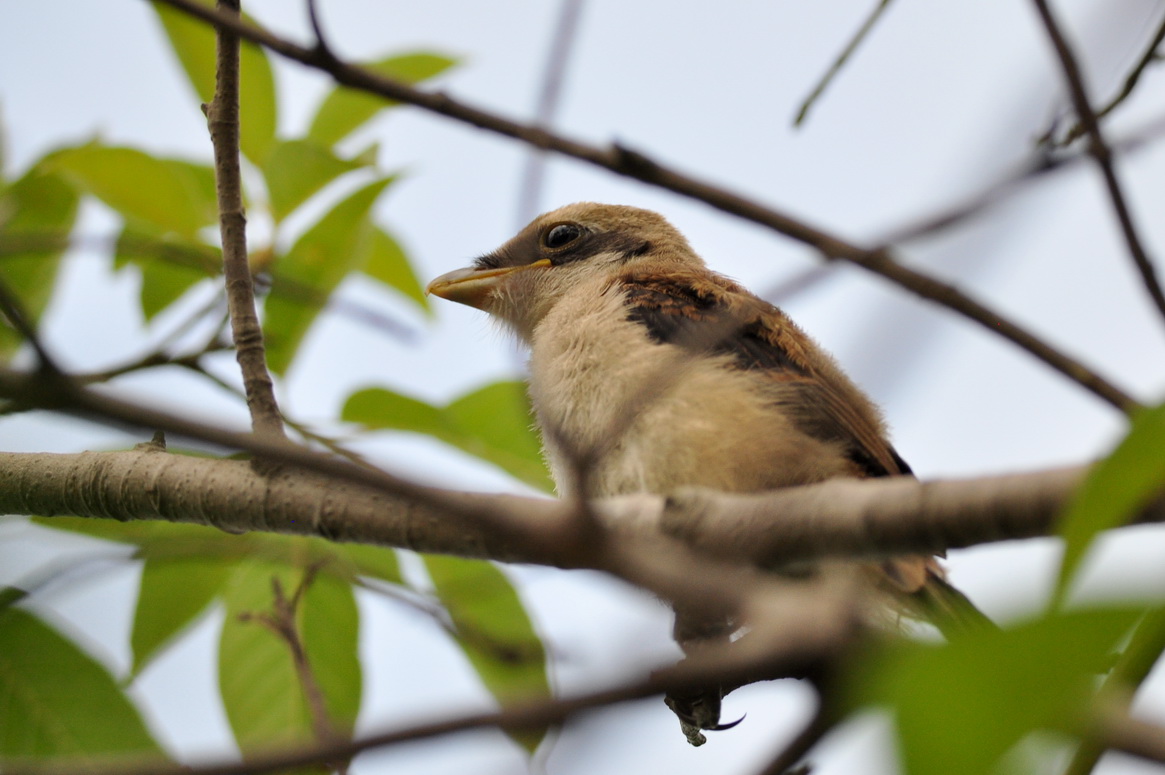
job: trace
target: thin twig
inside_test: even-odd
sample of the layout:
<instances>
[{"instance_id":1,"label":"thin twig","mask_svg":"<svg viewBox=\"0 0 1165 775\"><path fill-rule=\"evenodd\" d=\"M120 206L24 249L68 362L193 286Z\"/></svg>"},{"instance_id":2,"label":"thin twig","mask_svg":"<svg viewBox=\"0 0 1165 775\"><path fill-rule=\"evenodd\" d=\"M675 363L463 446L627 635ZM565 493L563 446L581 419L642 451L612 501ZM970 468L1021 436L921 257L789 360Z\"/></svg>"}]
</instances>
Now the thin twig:
<instances>
[{"instance_id":1,"label":"thin twig","mask_svg":"<svg viewBox=\"0 0 1165 775\"><path fill-rule=\"evenodd\" d=\"M1074 55L1049 8L1047 0L1033 0L1037 10L1059 59L1077 116L1089 139L1089 153L1095 160L1102 174L1108 194L1130 254L1140 274L1145 288L1165 323L1165 294L1158 280L1154 266L1138 234L1122 188L1117 177L1112 152L1104 138L1096 115L1091 107L1081 71Z\"/></svg>"},{"instance_id":2,"label":"thin twig","mask_svg":"<svg viewBox=\"0 0 1165 775\"><path fill-rule=\"evenodd\" d=\"M193 0L151 0L169 5L207 22L224 27L287 58L330 73L337 83L407 103L479 128L519 140L539 149L551 150L616 173L704 202L715 208L762 225L812 247L828 258L851 262L921 296L949 308L1010 341L1122 411L1130 412L1141 406L1135 399L1087 366L1066 355L993 310L950 285L895 262L888 250L867 250L825 232L809 224L710 183L670 170L638 153L617 145L604 149L595 147L464 104L440 92L432 94L347 63L325 61L316 51L296 45L255 26L203 6Z\"/></svg>"},{"instance_id":3,"label":"thin twig","mask_svg":"<svg viewBox=\"0 0 1165 775\"><path fill-rule=\"evenodd\" d=\"M207 107L208 124L213 145L226 288L237 358L241 370L253 427L257 434L278 439L284 435L271 377L267 369L262 331L256 309L253 282L246 249L246 230L239 157L239 37L230 29L220 26L217 30L216 96ZM239 19L240 0L217 0L217 13Z\"/></svg>"},{"instance_id":4,"label":"thin twig","mask_svg":"<svg viewBox=\"0 0 1165 775\"><path fill-rule=\"evenodd\" d=\"M273 595L272 611L263 613L244 615L245 619L253 621L264 626L282 640L288 646L299 683L304 696L317 742L322 745L332 744L344 739L336 731L327 711L325 698L309 659L297 626L297 610L305 592L315 578L319 566L312 566L307 569L291 597L287 597L277 576L271 579ZM330 768L346 772L347 766L344 760L326 760Z\"/></svg>"},{"instance_id":5,"label":"thin twig","mask_svg":"<svg viewBox=\"0 0 1165 775\"><path fill-rule=\"evenodd\" d=\"M81 763L72 766L58 761L48 764L6 762L5 775L200 775L248 775L289 770L325 762L349 760L361 752L392 745L485 728L509 730L540 729L563 722L582 711L655 696L667 690L685 690L718 681L731 683L770 679L814 672L818 665L827 664L863 632L847 621L848 607L836 607L814 612L830 622L819 622L803 637L771 639L768 649L743 649L735 645L710 650L701 659L689 659L678 665L660 670L647 678L573 698L537 700L496 711L446 719L364 737L356 740L296 748L286 747L266 754L256 753L244 761L196 766L127 760L117 765ZM786 610L781 620L807 616L815 601ZM788 621L776 628L788 631Z\"/></svg>"},{"instance_id":6,"label":"thin twig","mask_svg":"<svg viewBox=\"0 0 1165 775\"><path fill-rule=\"evenodd\" d=\"M1127 76L1121 89L1104 107L1095 113L1095 119L1100 120L1106 117L1131 96L1145 70L1153 63L1160 61L1161 57L1157 50L1165 39L1165 17L1163 17L1150 43L1136 64ZM1058 144L1063 145L1069 144L1086 133L1086 129L1082 121L1078 121Z\"/></svg>"},{"instance_id":7,"label":"thin twig","mask_svg":"<svg viewBox=\"0 0 1165 775\"><path fill-rule=\"evenodd\" d=\"M877 5L802 103L793 122L794 127L800 127L807 117L809 112L852 55L867 36L888 6L891 0L880 0Z\"/></svg>"},{"instance_id":8,"label":"thin twig","mask_svg":"<svg viewBox=\"0 0 1165 775\"><path fill-rule=\"evenodd\" d=\"M1022 190L1025 185L1035 183L1050 174L1073 169L1084 162L1094 163L1088 153L1052 153L1041 151L1014 167L1012 171L956 204L936 210L929 214L914 218L900 226L887 229L872 242L880 246L898 246L951 228L998 204L1006 198ZM1110 143L1110 149L1123 155L1128 155L1146 148L1152 140L1157 139L1165 132L1165 119L1158 118L1118 141Z\"/></svg>"},{"instance_id":9,"label":"thin twig","mask_svg":"<svg viewBox=\"0 0 1165 775\"><path fill-rule=\"evenodd\" d=\"M0 276L0 313L33 349L36 354L38 362L38 367L42 372L58 375L62 373L52 356L42 342L32 320L19 297Z\"/></svg>"},{"instance_id":10,"label":"thin twig","mask_svg":"<svg viewBox=\"0 0 1165 775\"><path fill-rule=\"evenodd\" d=\"M579 21L584 0L561 0L559 15L546 60L542 68L543 78L535 112L534 124L547 129L553 125L560 101L567 68L577 35ZM524 226L537 214L546 170L546 151L532 149L528 152L522 178L518 203L518 228Z\"/></svg>"}]
</instances>

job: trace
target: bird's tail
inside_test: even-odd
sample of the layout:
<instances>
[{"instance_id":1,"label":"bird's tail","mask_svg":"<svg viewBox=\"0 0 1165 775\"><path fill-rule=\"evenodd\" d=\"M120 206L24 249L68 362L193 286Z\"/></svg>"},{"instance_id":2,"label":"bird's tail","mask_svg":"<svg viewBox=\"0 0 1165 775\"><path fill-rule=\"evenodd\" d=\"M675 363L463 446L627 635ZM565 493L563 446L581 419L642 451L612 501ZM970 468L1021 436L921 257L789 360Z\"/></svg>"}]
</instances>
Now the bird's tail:
<instances>
[{"instance_id":1,"label":"bird's tail","mask_svg":"<svg viewBox=\"0 0 1165 775\"><path fill-rule=\"evenodd\" d=\"M946 639L952 639L975 632L998 629L998 625L982 612L960 591L945 579L939 568L928 570L926 581L916 591L903 595L903 602L909 614L935 626Z\"/></svg>"}]
</instances>

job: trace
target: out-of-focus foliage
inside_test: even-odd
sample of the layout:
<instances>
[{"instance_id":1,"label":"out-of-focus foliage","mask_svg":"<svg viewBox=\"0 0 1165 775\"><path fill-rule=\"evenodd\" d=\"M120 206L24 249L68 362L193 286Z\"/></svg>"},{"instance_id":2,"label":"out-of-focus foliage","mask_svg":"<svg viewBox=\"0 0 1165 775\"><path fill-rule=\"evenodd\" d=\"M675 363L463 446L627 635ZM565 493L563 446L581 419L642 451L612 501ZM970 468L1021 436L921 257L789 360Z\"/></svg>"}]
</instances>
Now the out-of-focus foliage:
<instances>
[{"instance_id":1,"label":"out-of-focus foliage","mask_svg":"<svg viewBox=\"0 0 1165 775\"><path fill-rule=\"evenodd\" d=\"M162 754L134 704L123 692L107 669L78 646L75 642L26 611L8 605L0 609L0 755L17 758L68 757L76 761L93 762L106 754Z\"/></svg>"},{"instance_id":2,"label":"out-of-focus foliage","mask_svg":"<svg viewBox=\"0 0 1165 775\"><path fill-rule=\"evenodd\" d=\"M180 643L209 610L226 610L218 651L219 694L243 755L285 744L350 737L363 703L363 673L358 651L360 616L355 597L369 589L396 590L377 600L414 599L447 627L487 689L502 702L548 694L545 649L511 583L491 564L432 559L432 587L402 578L395 551L299 537L227 534L196 526L53 518L40 524L132 546L142 569L131 633L130 685L154 660ZM279 104L269 59L263 50L244 44L242 59L242 152L248 164L247 213L268 215L274 229L270 241L251 248L251 266L269 292L260 297L270 365L278 375L288 371L314 322L341 283L359 272L393 290L424 315L432 314L405 250L376 217L376 206L397 177L379 170L375 145L349 155L334 146L391 105L339 88L324 97L307 136L286 139L276 133ZM222 283L214 170L208 162L159 157L144 150L92 141L48 154L15 179L0 178L0 279L18 299L33 326L51 300L60 260L68 245L81 197L92 196L121 217L122 231L110 245L111 270L138 274L142 317L150 323L201 283ZM160 752L120 683L67 637L18 606L24 591L13 589L0 602L0 753L13 757ZM412 400L407 418L384 411L383 401L365 401L368 426L430 433L541 488L548 485L522 389L509 382L492 385L440 409ZM210 101L214 86L214 34L204 25L166 7L153 7L200 101ZM376 69L412 83L437 75L455 63L450 57L416 51L379 60ZM0 358L9 359L24 341L11 326L0 327ZM523 735L518 741L532 751L541 736ZM307 699L316 686L323 706ZM299 215L295 232L286 223Z\"/></svg>"},{"instance_id":3,"label":"out-of-focus foliage","mask_svg":"<svg viewBox=\"0 0 1165 775\"><path fill-rule=\"evenodd\" d=\"M549 491L554 487L541 457L539 443L532 424L531 411L523 382L500 382L491 384L458 398L445 407L437 407L383 388L369 388L358 391L349 397L342 411L342 419L361 424L369 428L416 432L434 437L473 455L493 463L517 478L539 489Z\"/></svg>"},{"instance_id":4,"label":"out-of-focus foliage","mask_svg":"<svg viewBox=\"0 0 1165 775\"><path fill-rule=\"evenodd\" d=\"M897 725L903 764L908 775L967 774L1032 771L1020 743L1048 733L1061 742L1076 740L1094 709L1097 696L1130 697L1165 650L1165 609L1159 604L1129 603L1085 610L1064 610L1064 592L1090 546L1102 532L1126 523L1148 500L1165 492L1165 408L1165 404L1138 413L1126 438L1092 471L1064 516L1061 527L1065 543L1059 590L1043 617L1002 630L972 633L943 646L902 641L874 650L855 663L846 678L853 707L888 707Z\"/></svg>"}]
</instances>

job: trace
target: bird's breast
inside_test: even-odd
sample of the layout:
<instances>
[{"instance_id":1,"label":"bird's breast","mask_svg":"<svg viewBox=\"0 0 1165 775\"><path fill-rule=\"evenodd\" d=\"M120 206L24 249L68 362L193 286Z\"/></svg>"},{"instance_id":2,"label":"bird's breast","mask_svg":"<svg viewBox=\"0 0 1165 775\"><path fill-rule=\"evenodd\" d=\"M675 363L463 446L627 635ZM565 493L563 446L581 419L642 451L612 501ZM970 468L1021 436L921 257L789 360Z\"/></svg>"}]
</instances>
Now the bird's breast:
<instances>
[{"instance_id":1,"label":"bird's breast","mask_svg":"<svg viewBox=\"0 0 1165 775\"><path fill-rule=\"evenodd\" d=\"M598 496L642 491L667 492L683 486L702 486L731 491L755 491L810 482L849 473L849 464L836 445L806 436L792 424L761 375L734 367L731 356L693 353L680 347L653 341L643 326L628 319L621 295L596 291L561 300L541 322L531 337L530 390L548 460L561 496L574 491L572 460L589 459L592 492Z\"/></svg>"}]
</instances>

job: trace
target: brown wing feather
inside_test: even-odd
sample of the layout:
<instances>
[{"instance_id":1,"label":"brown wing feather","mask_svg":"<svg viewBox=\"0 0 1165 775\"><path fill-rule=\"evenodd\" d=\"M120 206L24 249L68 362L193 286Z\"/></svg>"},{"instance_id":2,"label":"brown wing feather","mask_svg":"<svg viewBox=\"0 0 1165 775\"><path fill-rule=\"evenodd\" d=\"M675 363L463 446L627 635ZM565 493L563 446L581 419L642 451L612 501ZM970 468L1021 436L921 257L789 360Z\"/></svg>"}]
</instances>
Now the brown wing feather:
<instances>
[{"instance_id":1,"label":"brown wing feather","mask_svg":"<svg viewBox=\"0 0 1165 775\"><path fill-rule=\"evenodd\" d=\"M737 284L716 275L672 270L664 274L630 273L621 278L620 287L627 299L628 318L643 325L654 341L731 354L738 368L762 372L781 387L774 394L804 432L817 438L843 443L860 473L868 477L910 475L910 468L887 441L875 410L865 397L780 309L756 297ZM898 592L913 593L923 588L931 576L942 578L942 568L933 557L911 556L888 559L877 566L878 576Z\"/></svg>"},{"instance_id":2,"label":"brown wing feather","mask_svg":"<svg viewBox=\"0 0 1165 775\"><path fill-rule=\"evenodd\" d=\"M782 387L778 399L804 432L817 438L842 443L865 476L885 476L911 473L909 468L885 438L875 410L855 386L850 383L783 312L726 279L712 274L673 271L665 275L627 274L621 281L627 297L629 318L645 326L650 336L657 342L691 346L732 355L737 368L761 372Z\"/></svg>"}]
</instances>

